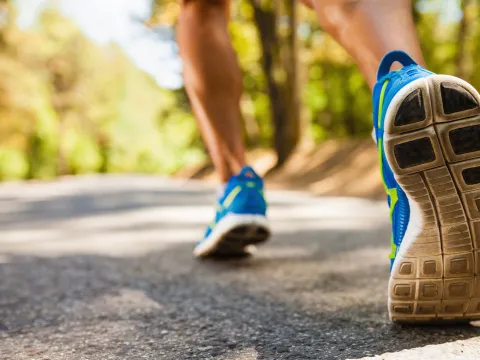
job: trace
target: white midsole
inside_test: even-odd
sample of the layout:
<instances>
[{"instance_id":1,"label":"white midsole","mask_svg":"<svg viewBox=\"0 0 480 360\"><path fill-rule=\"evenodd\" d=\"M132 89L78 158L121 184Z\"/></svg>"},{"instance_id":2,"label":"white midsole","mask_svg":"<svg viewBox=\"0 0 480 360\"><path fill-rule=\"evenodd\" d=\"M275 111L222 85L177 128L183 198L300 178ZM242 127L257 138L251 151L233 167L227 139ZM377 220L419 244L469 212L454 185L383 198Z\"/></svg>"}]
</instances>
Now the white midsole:
<instances>
[{"instance_id":1,"label":"white midsole","mask_svg":"<svg viewBox=\"0 0 480 360\"><path fill-rule=\"evenodd\" d=\"M236 227L241 226L256 226L261 227L268 231L270 231L269 223L266 217L262 215L240 214L236 214L230 213L223 217L215 226L211 233L206 239L196 246L193 252L195 256L202 256L207 254L217 247L224 235Z\"/></svg>"}]
</instances>

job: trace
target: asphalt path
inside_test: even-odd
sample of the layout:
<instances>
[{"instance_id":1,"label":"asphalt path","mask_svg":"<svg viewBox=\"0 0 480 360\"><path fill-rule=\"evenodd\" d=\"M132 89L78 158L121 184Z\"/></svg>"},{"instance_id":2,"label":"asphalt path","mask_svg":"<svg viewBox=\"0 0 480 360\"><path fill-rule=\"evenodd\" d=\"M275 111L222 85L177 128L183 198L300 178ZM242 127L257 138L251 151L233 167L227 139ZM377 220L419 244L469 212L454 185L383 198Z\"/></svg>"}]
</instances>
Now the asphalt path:
<instances>
[{"instance_id":1,"label":"asphalt path","mask_svg":"<svg viewBox=\"0 0 480 360\"><path fill-rule=\"evenodd\" d=\"M389 323L386 308L386 290L388 278L389 229L388 210L384 202L353 198L317 197L297 192L267 192L274 237L250 259L222 261L197 261L191 255L193 243L202 236L205 224L212 220L215 192L211 185L200 182L180 182L145 176L93 176L70 178L44 183L7 183L0 186L0 359L68 359L232 359L357 359L367 357L378 359L480 359L480 328L473 325L438 327L395 326Z\"/></svg>"}]
</instances>

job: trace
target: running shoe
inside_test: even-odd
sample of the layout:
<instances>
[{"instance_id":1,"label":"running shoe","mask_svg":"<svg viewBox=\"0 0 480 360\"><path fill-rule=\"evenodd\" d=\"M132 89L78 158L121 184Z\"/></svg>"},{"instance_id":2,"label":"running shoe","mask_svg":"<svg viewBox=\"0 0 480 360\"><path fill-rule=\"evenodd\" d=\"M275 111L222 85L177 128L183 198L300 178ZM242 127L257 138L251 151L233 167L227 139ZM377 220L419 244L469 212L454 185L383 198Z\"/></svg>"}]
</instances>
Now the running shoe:
<instances>
[{"instance_id":1,"label":"running shoe","mask_svg":"<svg viewBox=\"0 0 480 360\"><path fill-rule=\"evenodd\" d=\"M267 207L264 197L264 184L262 178L258 176L252 168L247 166L237 175L231 177L227 183L223 195L217 200L217 209L214 221L208 226L204 238L195 245L194 255L198 257L227 257L247 255L251 253L251 246L257 244L265 242L270 237L270 230L266 215Z\"/></svg>"},{"instance_id":2,"label":"running shoe","mask_svg":"<svg viewBox=\"0 0 480 360\"><path fill-rule=\"evenodd\" d=\"M379 68L373 98L373 119L381 171L388 198L392 228L391 270L388 291L388 304L391 321L413 323L456 321L480 319L480 96L476 89L464 80L451 76L435 74L421 67L407 53L400 51L392 51L383 58ZM396 71L389 71L394 62L402 63L403 69Z\"/></svg>"}]
</instances>

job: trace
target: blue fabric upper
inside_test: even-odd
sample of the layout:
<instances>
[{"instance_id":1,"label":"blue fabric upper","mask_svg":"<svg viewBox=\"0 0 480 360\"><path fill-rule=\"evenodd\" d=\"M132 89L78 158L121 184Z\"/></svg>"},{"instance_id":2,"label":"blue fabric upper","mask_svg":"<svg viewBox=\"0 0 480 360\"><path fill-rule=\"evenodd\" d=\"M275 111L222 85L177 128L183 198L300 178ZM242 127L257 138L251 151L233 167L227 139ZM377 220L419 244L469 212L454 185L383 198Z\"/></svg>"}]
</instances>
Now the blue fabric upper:
<instances>
[{"instance_id":1,"label":"blue fabric upper","mask_svg":"<svg viewBox=\"0 0 480 360\"><path fill-rule=\"evenodd\" d=\"M250 167L246 166L241 170L239 174L231 177L225 186L224 193L217 199L217 210L214 222L208 226L204 238L208 237L217 223L228 214L232 213L236 214L259 215L266 216L267 205L265 200L263 191L264 185L263 179Z\"/></svg>"},{"instance_id":2,"label":"blue fabric upper","mask_svg":"<svg viewBox=\"0 0 480 360\"><path fill-rule=\"evenodd\" d=\"M382 176L383 178L388 197L387 201L390 207L392 206L392 193L396 193L398 199L391 210L392 230L392 244L391 265L392 267L398 249L405 234L410 217L410 209L406 195L397 182L386 158L383 142L384 136L384 122L386 113L389 105L394 97L404 86L417 79L428 76L433 74L417 64L409 55L402 51L395 50L390 52L385 55L380 64L377 76L377 82L374 88L373 95L373 120L377 144L379 151L379 161L381 161ZM397 61L405 67L397 71L390 71L391 65ZM383 88L383 102L381 105L382 92ZM380 123L379 125L378 117L380 113Z\"/></svg>"}]
</instances>

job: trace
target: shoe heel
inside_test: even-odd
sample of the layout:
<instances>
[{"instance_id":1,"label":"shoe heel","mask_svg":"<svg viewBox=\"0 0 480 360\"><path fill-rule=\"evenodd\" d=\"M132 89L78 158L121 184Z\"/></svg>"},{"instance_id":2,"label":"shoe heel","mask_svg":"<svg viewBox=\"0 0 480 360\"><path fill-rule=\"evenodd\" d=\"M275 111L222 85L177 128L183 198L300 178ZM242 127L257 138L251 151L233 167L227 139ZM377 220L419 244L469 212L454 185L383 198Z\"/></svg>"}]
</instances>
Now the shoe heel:
<instances>
[{"instance_id":1,"label":"shoe heel","mask_svg":"<svg viewBox=\"0 0 480 360\"><path fill-rule=\"evenodd\" d=\"M245 214L265 215L267 206L265 200L263 196L256 187L242 189L241 191L235 199L230 206L230 210L235 213L240 214L247 213Z\"/></svg>"},{"instance_id":2,"label":"shoe heel","mask_svg":"<svg viewBox=\"0 0 480 360\"><path fill-rule=\"evenodd\" d=\"M387 159L397 181L407 195L411 211L409 224L392 269L389 285L389 313L393 321L411 323L445 321L467 321L480 319L480 96L476 90L463 80L448 76L435 75L412 82L399 92L390 105L385 118L384 146Z\"/></svg>"}]
</instances>

